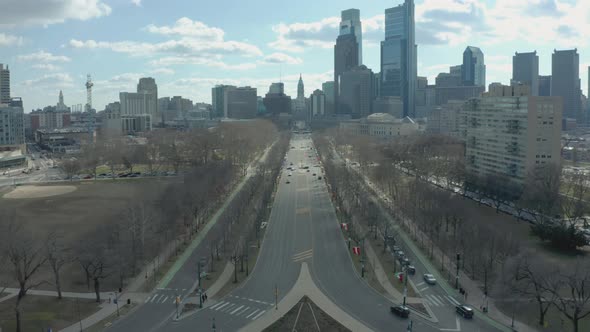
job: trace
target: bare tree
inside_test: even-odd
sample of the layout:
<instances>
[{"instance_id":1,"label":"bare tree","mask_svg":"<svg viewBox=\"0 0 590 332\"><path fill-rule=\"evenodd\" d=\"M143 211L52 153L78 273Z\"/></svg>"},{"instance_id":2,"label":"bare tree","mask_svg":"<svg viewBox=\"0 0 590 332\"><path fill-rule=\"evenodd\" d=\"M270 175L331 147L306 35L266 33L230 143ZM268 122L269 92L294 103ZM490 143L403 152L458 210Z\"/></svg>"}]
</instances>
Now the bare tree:
<instances>
[{"instance_id":1,"label":"bare tree","mask_svg":"<svg viewBox=\"0 0 590 332\"><path fill-rule=\"evenodd\" d=\"M16 321L16 331L20 332L22 328L21 325L21 310L20 306L22 300L30 289L38 286L45 281L34 281L34 276L45 263L47 259L43 254L43 246L38 243L33 237L31 233L25 230L22 224L17 224L16 219L12 219L8 225L7 233L11 235L7 239L5 250L9 261L13 269L15 279L19 286L19 291L14 309Z\"/></svg>"},{"instance_id":2,"label":"bare tree","mask_svg":"<svg viewBox=\"0 0 590 332\"><path fill-rule=\"evenodd\" d=\"M590 263L586 260L580 260L573 268L567 271L562 271L560 278L556 278L548 289L554 297L554 303L556 308L572 322L574 332L579 332L579 321L590 315Z\"/></svg>"},{"instance_id":3,"label":"bare tree","mask_svg":"<svg viewBox=\"0 0 590 332\"><path fill-rule=\"evenodd\" d=\"M68 264L71 260L70 253L70 249L64 246L62 237L56 233L54 232L49 234L45 247L45 253L47 261L53 272L56 290L58 295L58 299L62 299L61 281L60 276L60 272L64 265Z\"/></svg>"},{"instance_id":4,"label":"bare tree","mask_svg":"<svg viewBox=\"0 0 590 332\"><path fill-rule=\"evenodd\" d=\"M73 158L72 158L64 160L61 164L61 168L64 172L65 173L67 178L70 179L81 170L81 165L80 163L77 159Z\"/></svg>"}]
</instances>

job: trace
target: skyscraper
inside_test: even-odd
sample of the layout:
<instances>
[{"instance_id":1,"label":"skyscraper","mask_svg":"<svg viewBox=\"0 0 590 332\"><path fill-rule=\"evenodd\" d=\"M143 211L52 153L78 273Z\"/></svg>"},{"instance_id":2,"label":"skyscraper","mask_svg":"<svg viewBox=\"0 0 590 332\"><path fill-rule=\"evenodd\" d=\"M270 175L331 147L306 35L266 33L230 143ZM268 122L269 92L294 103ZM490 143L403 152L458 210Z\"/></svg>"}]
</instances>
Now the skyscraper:
<instances>
[{"instance_id":1,"label":"skyscraper","mask_svg":"<svg viewBox=\"0 0 590 332\"><path fill-rule=\"evenodd\" d=\"M551 96L551 85L552 77L551 75L545 76L541 76L540 74L539 79L539 96Z\"/></svg>"},{"instance_id":2,"label":"skyscraper","mask_svg":"<svg viewBox=\"0 0 590 332\"><path fill-rule=\"evenodd\" d=\"M304 84L301 76L301 74L298 82L297 93L297 97L292 103L292 107L293 115L298 118L302 119L306 119L307 118L306 105L306 101L304 93Z\"/></svg>"},{"instance_id":3,"label":"skyscraper","mask_svg":"<svg viewBox=\"0 0 590 332\"><path fill-rule=\"evenodd\" d=\"M300 77L298 83L297 95L297 99L303 99L305 98L304 89L304 85L301 74L300 73Z\"/></svg>"},{"instance_id":4,"label":"skyscraper","mask_svg":"<svg viewBox=\"0 0 590 332\"><path fill-rule=\"evenodd\" d=\"M486 82L486 68L484 60L484 55L480 48L471 46L468 46L463 54L463 63L462 68L463 84L467 86L483 86L485 90Z\"/></svg>"},{"instance_id":5,"label":"skyscraper","mask_svg":"<svg viewBox=\"0 0 590 332\"><path fill-rule=\"evenodd\" d=\"M371 114L372 106L372 102L374 98L373 85L374 87L374 75L372 71L365 66L361 65L350 70L342 74L340 104L341 110L341 114L349 114L354 118L365 117Z\"/></svg>"},{"instance_id":6,"label":"skyscraper","mask_svg":"<svg viewBox=\"0 0 590 332\"><path fill-rule=\"evenodd\" d=\"M137 87L137 92L139 93L148 94L147 98L149 105L149 112L151 112L146 114L152 115L152 123L158 123L162 121L162 117L158 109L158 98L157 85L154 78L150 77L140 78Z\"/></svg>"},{"instance_id":7,"label":"skyscraper","mask_svg":"<svg viewBox=\"0 0 590 332\"><path fill-rule=\"evenodd\" d=\"M358 54L358 47L359 47L354 34L346 34L338 36L334 50L334 73L335 109L336 113L341 113L339 109L340 84L341 76L343 73L359 65Z\"/></svg>"},{"instance_id":8,"label":"skyscraper","mask_svg":"<svg viewBox=\"0 0 590 332\"><path fill-rule=\"evenodd\" d=\"M385 40L381 42L381 87L380 96L396 96L401 98L404 105L404 116L414 116L415 110L415 97L417 70L417 47L415 43L415 28L414 5L413 0L405 0L404 4L391 8L385 10Z\"/></svg>"},{"instance_id":9,"label":"skyscraper","mask_svg":"<svg viewBox=\"0 0 590 332\"><path fill-rule=\"evenodd\" d=\"M220 118L224 117L224 108L225 110L224 100L225 90L232 88L236 88L235 86L225 85L217 85L212 88L212 117L215 118Z\"/></svg>"},{"instance_id":10,"label":"skyscraper","mask_svg":"<svg viewBox=\"0 0 590 332\"><path fill-rule=\"evenodd\" d=\"M244 87L230 88L225 90L225 114L227 118L238 119L248 119L255 118L257 113L257 89L248 86Z\"/></svg>"},{"instance_id":11,"label":"skyscraper","mask_svg":"<svg viewBox=\"0 0 590 332\"><path fill-rule=\"evenodd\" d=\"M552 56L552 69L551 96L561 96L563 100L563 117L575 119L579 121L583 121L584 117L581 111L581 106L579 66L579 56L576 49L572 50L565 50L561 51L555 50Z\"/></svg>"},{"instance_id":12,"label":"skyscraper","mask_svg":"<svg viewBox=\"0 0 590 332\"><path fill-rule=\"evenodd\" d=\"M327 81L322 84L322 90L325 96L325 115L333 115L334 113L335 101L335 90L334 81Z\"/></svg>"},{"instance_id":13,"label":"skyscraper","mask_svg":"<svg viewBox=\"0 0 590 332\"><path fill-rule=\"evenodd\" d=\"M5 69L3 64L0 64L0 104L9 104L11 100L10 99L10 72L8 67L7 65Z\"/></svg>"},{"instance_id":14,"label":"skyscraper","mask_svg":"<svg viewBox=\"0 0 590 332\"><path fill-rule=\"evenodd\" d=\"M515 84L520 83L530 86L530 91L532 96L539 96L539 58L537 55L536 51L533 52L525 53L518 53L517 51L513 57L513 61L512 82Z\"/></svg>"},{"instance_id":15,"label":"skyscraper","mask_svg":"<svg viewBox=\"0 0 590 332\"><path fill-rule=\"evenodd\" d=\"M349 9L341 12L340 35L354 34L358 45L358 61L357 65L362 64L362 24L360 20L360 10L356 9Z\"/></svg>"}]
</instances>

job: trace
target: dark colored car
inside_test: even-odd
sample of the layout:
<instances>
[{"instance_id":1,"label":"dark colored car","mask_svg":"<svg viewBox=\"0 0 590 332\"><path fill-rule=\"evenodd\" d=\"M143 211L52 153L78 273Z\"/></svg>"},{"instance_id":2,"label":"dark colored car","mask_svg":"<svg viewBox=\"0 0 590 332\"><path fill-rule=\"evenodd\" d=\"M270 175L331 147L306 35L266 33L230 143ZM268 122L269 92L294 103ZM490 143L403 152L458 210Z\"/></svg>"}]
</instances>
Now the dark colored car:
<instances>
[{"instance_id":1,"label":"dark colored car","mask_svg":"<svg viewBox=\"0 0 590 332\"><path fill-rule=\"evenodd\" d=\"M410 313L409 308L406 307L401 305L397 305L399 306L391 306L390 309L391 313L403 318L408 318Z\"/></svg>"},{"instance_id":2,"label":"dark colored car","mask_svg":"<svg viewBox=\"0 0 590 332\"><path fill-rule=\"evenodd\" d=\"M318 176L318 180L321 180L323 178L320 176Z\"/></svg>"},{"instance_id":3,"label":"dark colored car","mask_svg":"<svg viewBox=\"0 0 590 332\"><path fill-rule=\"evenodd\" d=\"M406 268L409 274L414 275L416 271L415 267L412 265L408 265L407 268Z\"/></svg>"},{"instance_id":4,"label":"dark colored car","mask_svg":"<svg viewBox=\"0 0 590 332\"><path fill-rule=\"evenodd\" d=\"M287 179L286 184L290 184L290 181L288 180Z\"/></svg>"},{"instance_id":5,"label":"dark colored car","mask_svg":"<svg viewBox=\"0 0 590 332\"><path fill-rule=\"evenodd\" d=\"M458 305L460 306L456 306L456 312L464 317L464 318L468 319L472 319L474 314L474 312L472 308L466 305Z\"/></svg>"},{"instance_id":6,"label":"dark colored car","mask_svg":"<svg viewBox=\"0 0 590 332\"><path fill-rule=\"evenodd\" d=\"M400 263L403 265L401 266L409 265L411 264L410 260L406 257L405 256L401 258L400 259Z\"/></svg>"}]
</instances>

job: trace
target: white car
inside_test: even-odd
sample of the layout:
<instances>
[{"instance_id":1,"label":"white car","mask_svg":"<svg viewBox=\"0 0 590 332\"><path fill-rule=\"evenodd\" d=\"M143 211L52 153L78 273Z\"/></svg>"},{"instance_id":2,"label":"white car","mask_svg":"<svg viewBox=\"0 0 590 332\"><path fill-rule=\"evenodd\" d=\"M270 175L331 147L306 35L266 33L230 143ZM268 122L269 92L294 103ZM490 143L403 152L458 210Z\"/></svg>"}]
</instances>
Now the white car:
<instances>
[{"instance_id":1,"label":"white car","mask_svg":"<svg viewBox=\"0 0 590 332\"><path fill-rule=\"evenodd\" d=\"M432 285L436 284L436 280L432 274L424 274L424 276L423 276L426 283Z\"/></svg>"}]
</instances>

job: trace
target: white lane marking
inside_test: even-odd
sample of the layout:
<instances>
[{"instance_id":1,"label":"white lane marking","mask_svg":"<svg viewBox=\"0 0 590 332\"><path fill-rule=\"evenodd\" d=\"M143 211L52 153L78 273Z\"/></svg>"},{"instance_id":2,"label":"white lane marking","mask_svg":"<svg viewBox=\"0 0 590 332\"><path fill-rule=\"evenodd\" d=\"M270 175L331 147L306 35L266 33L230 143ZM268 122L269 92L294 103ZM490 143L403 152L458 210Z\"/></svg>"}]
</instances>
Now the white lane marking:
<instances>
[{"instance_id":1,"label":"white lane marking","mask_svg":"<svg viewBox=\"0 0 590 332\"><path fill-rule=\"evenodd\" d=\"M415 285L417 286L421 286L425 284L425 282L421 282L417 284Z\"/></svg>"},{"instance_id":2,"label":"white lane marking","mask_svg":"<svg viewBox=\"0 0 590 332\"><path fill-rule=\"evenodd\" d=\"M426 287L418 290L420 291L418 292L422 292L428 289L430 287Z\"/></svg>"},{"instance_id":3,"label":"white lane marking","mask_svg":"<svg viewBox=\"0 0 590 332\"><path fill-rule=\"evenodd\" d=\"M218 311L216 310L219 310L229 304L231 303L227 302L226 303L214 309L214 310Z\"/></svg>"},{"instance_id":4,"label":"white lane marking","mask_svg":"<svg viewBox=\"0 0 590 332\"><path fill-rule=\"evenodd\" d=\"M224 303L226 302L224 301L220 301L222 302L219 302L210 307L210 309L214 309Z\"/></svg>"},{"instance_id":5,"label":"white lane marking","mask_svg":"<svg viewBox=\"0 0 590 332\"><path fill-rule=\"evenodd\" d=\"M442 329L442 328L439 330L444 331L453 331L457 332L461 331L460 321L458 317L456 317L456 328L454 329Z\"/></svg>"},{"instance_id":6,"label":"white lane marking","mask_svg":"<svg viewBox=\"0 0 590 332\"><path fill-rule=\"evenodd\" d=\"M160 296L157 294L155 294L152 298L150 302L151 303L153 303L156 298Z\"/></svg>"},{"instance_id":7,"label":"white lane marking","mask_svg":"<svg viewBox=\"0 0 590 332\"><path fill-rule=\"evenodd\" d=\"M174 297L172 297L172 303L175 304L176 302L176 298Z\"/></svg>"},{"instance_id":8,"label":"white lane marking","mask_svg":"<svg viewBox=\"0 0 590 332\"><path fill-rule=\"evenodd\" d=\"M229 310L230 310L238 304L231 304L231 305L221 310L223 312L229 312Z\"/></svg>"},{"instance_id":9,"label":"white lane marking","mask_svg":"<svg viewBox=\"0 0 590 332\"><path fill-rule=\"evenodd\" d=\"M236 314L238 315L238 316L244 313L250 309L250 307L247 307L245 308Z\"/></svg>"},{"instance_id":10,"label":"white lane marking","mask_svg":"<svg viewBox=\"0 0 590 332\"><path fill-rule=\"evenodd\" d=\"M446 296L447 300L449 300L450 301L452 305L460 305L460 303L456 300L450 296Z\"/></svg>"},{"instance_id":11,"label":"white lane marking","mask_svg":"<svg viewBox=\"0 0 590 332\"><path fill-rule=\"evenodd\" d=\"M148 296L145 301L144 303L150 302L149 301L151 297L152 296Z\"/></svg>"},{"instance_id":12,"label":"white lane marking","mask_svg":"<svg viewBox=\"0 0 590 332\"><path fill-rule=\"evenodd\" d=\"M244 305L241 305L241 306L237 308L232 311L231 311L230 315L232 315L244 307Z\"/></svg>"},{"instance_id":13,"label":"white lane marking","mask_svg":"<svg viewBox=\"0 0 590 332\"><path fill-rule=\"evenodd\" d=\"M433 305L437 306L441 305L441 304L435 296L430 295L426 295L426 296Z\"/></svg>"},{"instance_id":14,"label":"white lane marking","mask_svg":"<svg viewBox=\"0 0 590 332\"><path fill-rule=\"evenodd\" d=\"M254 320L261 316L263 313L264 315L265 310L262 310L262 311L252 318L252 320Z\"/></svg>"},{"instance_id":15,"label":"white lane marking","mask_svg":"<svg viewBox=\"0 0 590 332\"><path fill-rule=\"evenodd\" d=\"M169 296L166 296L163 301L159 302L161 303L165 303L167 300Z\"/></svg>"},{"instance_id":16,"label":"white lane marking","mask_svg":"<svg viewBox=\"0 0 590 332\"><path fill-rule=\"evenodd\" d=\"M246 317L246 318L250 318L250 316L251 316L259 311L261 309L257 309L255 310L247 316Z\"/></svg>"}]
</instances>

